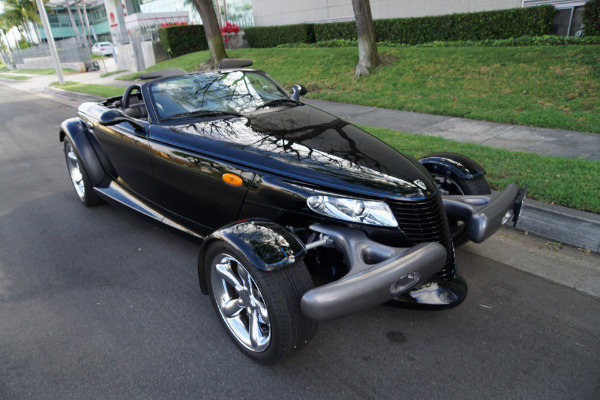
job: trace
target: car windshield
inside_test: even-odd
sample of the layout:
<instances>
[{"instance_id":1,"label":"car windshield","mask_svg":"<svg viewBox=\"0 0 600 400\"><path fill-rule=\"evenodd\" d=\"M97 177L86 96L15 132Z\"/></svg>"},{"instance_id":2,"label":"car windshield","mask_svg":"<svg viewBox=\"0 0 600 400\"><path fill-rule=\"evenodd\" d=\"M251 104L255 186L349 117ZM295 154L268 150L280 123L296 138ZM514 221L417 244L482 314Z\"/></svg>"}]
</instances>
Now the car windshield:
<instances>
[{"instance_id":1,"label":"car windshield","mask_svg":"<svg viewBox=\"0 0 600 400\"><path fill-rule=\"evenodd\" d=\"M150 87L150 93L158 114L159 120L165 120L206 114L213 115L218 112L224 115L233 115L287 102L294 103L294 101L270 79L261 73L250 71L235 71L231 72L213 72L181 76L155 82Z\"/></svg>"}]
</instances>

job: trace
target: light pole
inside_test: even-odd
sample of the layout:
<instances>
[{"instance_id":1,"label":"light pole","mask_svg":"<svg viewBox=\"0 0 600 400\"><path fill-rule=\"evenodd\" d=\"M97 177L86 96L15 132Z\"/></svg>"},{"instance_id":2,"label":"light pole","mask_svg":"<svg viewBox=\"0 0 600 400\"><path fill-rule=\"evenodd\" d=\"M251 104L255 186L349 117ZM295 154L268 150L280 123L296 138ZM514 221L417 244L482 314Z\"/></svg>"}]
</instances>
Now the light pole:
<instances>
[{"instance_id":1,"label":"light pole","mask_svg":"<svg viewBox=\"0 0 600 400\"><path fill-rule=\"evenodd\" d=\"M48 43L53 60L55 68L58 78L60 84L64 84L64 80L54 40L44 5L42 0L36 0L38 8L46 34Z\"/></svg>"}]
</instances>

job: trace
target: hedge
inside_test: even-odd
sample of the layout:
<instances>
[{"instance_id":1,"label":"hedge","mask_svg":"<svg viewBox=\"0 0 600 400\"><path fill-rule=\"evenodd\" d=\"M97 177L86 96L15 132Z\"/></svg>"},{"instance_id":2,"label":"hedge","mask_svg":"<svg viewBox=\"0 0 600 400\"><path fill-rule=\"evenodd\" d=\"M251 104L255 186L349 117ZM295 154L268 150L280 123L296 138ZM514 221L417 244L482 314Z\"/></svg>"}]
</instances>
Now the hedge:
<instances>
[{"instance_id":1,"label":"hedge","mask_svg":"<svg viewBox=\"0 0 600 400\"><path fill-rule=\"evenodd\" d=\"M585 35L600 35L600 0L592 0L587 2L584 6L582 18L583 18L584 28Z\"/></svg>"},{"instance_id":2,"label":"hedge","mask_svg":"<svg viewBox=\"0 0 600 400\"><path fill-rule=\"evenodd\" d=\"M483 40L512 38L526 36L541 36L549 33L556 9L552 6L532 7L483 12L416 18L375 20L374 23L377 37L377 41L385 41L410 44L416 44L436 41Z\"/></svg>"},{"instance_id":3,"label":"hedge","mask_svg":"<svg viewBox=\"0 0 600 400\"><path fill-rule=\"evenodd\" d=\"M274 26L260 27L254 27L244 28L245 37L250 47L257 48L275 47L275 46L286 43L315 43L314 24L297 24L295 25Z\"/></svg>"},{"instance_id":4,"label":"hedge","mask_svg":"<svg viewBox=\"0 0 600 400\"><path fill-rule=\"evenodd\" d=\"M550 5L521 8L484 12L455 14L429 17L386 19L374 20L377 42L403 43L411 45L436 41L486 40L514 38L525 36L540 36L548 34L556 9ZM246 36L250 47L272 47L287 43L311 43L342 39L353 40L357 37L355 21L319 24L308 24L266 27L245 28Z\"/></svg>"},{"instance_id":5,"label":"hedge","mask_svg":"<svg viewBox=\"0 0 600 400\"><path fill-rule=\"evenodd\" d=\"M572 45L587 45L600 44L600 36L569 37L550 35L544 35L542 36L523 36L518 38L498 39L490 39L475 41L470 40L454 41L436 41L412 45L402 43L384 42L377 42L378 47L406 48L409 47L506 47L529 46L549 46ZM336 40L321 41L313 43L291 43L278 45L277 48L325 48L356 47L358 43L357 39L334 39Z\"/></svg>"},{"instance_id":6,"label":"hedge","mask_svg":"<svg viewBox=\"0 0 600 400\"><path fill-rule=\"evenodd\" d=\"M159 39L165 51L169 54L175 57L190 53L204 50L208 50L208 45L205 32L203 25L182 25L178 26L172 26L160 28L158 30Z\"/></svg>"},{"instance_id":7,"label":"hedge","mask_svg":"<svg viewBox=\"0 0 600 400\"><path fill-rule=\"evenodd\" d=\"M315 33L315 38L317 42L324 41L339 39L352 40L357 38L356 24L355 21L351 21L347 22L343 22L319 24L315 25L314 29ZM374 20L374 24L375 22L378 20Z\"/></svg>"}]
</instances>

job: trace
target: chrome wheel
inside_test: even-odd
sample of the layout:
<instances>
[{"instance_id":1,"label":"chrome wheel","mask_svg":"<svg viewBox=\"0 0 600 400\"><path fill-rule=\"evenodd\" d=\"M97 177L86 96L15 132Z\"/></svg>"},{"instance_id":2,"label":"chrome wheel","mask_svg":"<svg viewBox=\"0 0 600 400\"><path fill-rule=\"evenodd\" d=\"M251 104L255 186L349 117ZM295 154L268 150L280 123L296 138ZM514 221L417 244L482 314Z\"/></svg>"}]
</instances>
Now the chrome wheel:
<instances>
[{"instance_id":1,"label":"chrome wheel","mask_svg":"<svg viewBox=\"0 0 600 400\"><path fill-rule=\"evenodd\" d=\"M449 177L441 175L432 174L438 188L443 195L463 195L465 194L461 187L453 180Z\"/></svg>"},{"instance_id":2,"label":"chrome wheel","mask_svg":"<svg viewBox=\"0 0 600 400\"><path fill-rule=\"evenodd\" d=\"M86 198L85 197L85 185L78 158L72 145L68 141L65 144L65 150L68 168L71 179L78 196L82 199Z\"/></svg>"},{"instance_id":3,"label":"chrome wheel","mask_svg":"<svg viewBox=\"0 0 600 400\"><path fill-rule=\"evenodd\" d=\"M244 266L237 259L227 254L221 253L214 257L211 263L211 283L213 290L215 302L223 320L230 331L240 344L252 352L263 352L270 346L272 332L271 323L266 303L256 283Z\"/></svg>"}]
</instances>

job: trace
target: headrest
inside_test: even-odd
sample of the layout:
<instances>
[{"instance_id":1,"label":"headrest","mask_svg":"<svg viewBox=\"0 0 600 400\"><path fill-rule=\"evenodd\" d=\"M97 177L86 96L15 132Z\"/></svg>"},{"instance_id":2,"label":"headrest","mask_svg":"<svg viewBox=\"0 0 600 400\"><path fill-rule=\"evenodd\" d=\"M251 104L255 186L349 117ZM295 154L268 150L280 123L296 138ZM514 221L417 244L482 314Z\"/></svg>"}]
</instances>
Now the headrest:
<instances>
[{"instance_id":1,"label":"headrest","mask_svg":"<svg viewBox=\"0 0 600 400\"><path fill-rule=\"evenodd\" d=\"M248 59L225 58L220 61L219 65L219 69L220 69L242 68L252 66L253 64L252 60Z\"/></svg>"}]
</instances>

